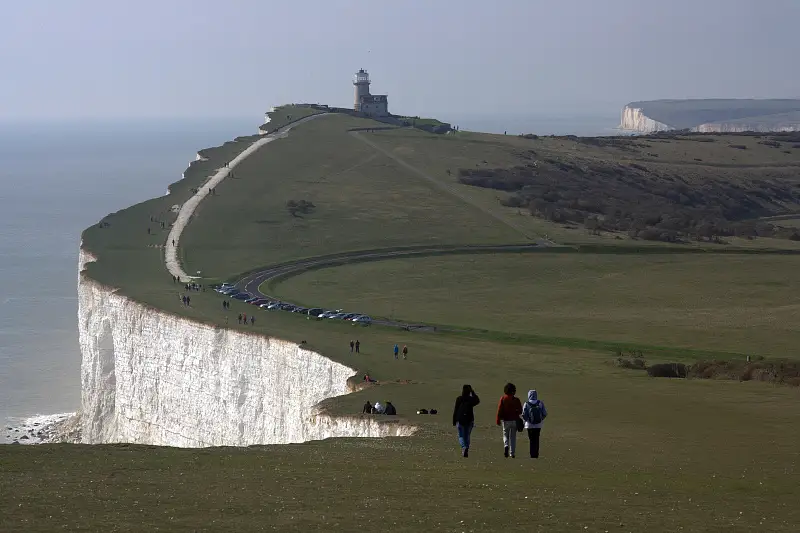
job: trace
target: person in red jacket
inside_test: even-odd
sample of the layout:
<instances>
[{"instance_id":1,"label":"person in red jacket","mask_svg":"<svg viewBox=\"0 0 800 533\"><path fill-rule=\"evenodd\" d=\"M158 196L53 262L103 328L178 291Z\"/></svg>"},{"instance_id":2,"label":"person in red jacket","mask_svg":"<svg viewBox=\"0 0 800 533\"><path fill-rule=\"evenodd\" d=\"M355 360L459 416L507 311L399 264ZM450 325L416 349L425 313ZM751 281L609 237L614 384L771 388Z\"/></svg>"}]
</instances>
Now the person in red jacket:
<instances>
[{"instance_id":1,"label":"person in red jacket","mask_svg":"<svg viewBox=\"0 0 800 533\"><path fill-rule=\"evenodd\" d=\"M517 426L517 421L520 417L523 409L520 400L515 396L516 390L515 384L507 383L504 387L504 393L499 402L496 417L496 424L502 427L504 447L504 457L515 457Z\"/></svg>"}]
</instances>

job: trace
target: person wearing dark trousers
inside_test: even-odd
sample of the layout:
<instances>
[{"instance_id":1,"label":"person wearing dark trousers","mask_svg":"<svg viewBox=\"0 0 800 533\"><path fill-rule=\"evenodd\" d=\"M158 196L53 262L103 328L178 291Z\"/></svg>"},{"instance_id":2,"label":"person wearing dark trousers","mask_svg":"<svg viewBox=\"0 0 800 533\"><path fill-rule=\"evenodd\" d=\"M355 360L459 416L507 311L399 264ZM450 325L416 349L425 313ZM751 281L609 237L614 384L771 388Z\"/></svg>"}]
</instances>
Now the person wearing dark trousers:
<instances>
[{"instance_id":1,"label":"person wearing dark trousers","mask_svg":"<svg viewBox=\"0 0 800 533\"><path fill-rule=\"evenodd\" d=\"M474 427L474 407L480 403L479 397L475 393L470 384L465 384L462 388L462 394L456 398L453 414L453 424L457 429L459 442L461 446L463 458L467 458L469 453L471 432Z\"/></svg>"},{"instance_id":2,"label":"person wearing dark trousers","mask_svg":"<svg viewBox=\"0 0 800 533\"><path fill-rule=\"evenodd\" d=\"M544 421L547 415L547 411L543 402L538 399L538 395L536 390L530 390L528 393L528 399L523 407L522 417L524 421L530 443L530 458L539 458L540 440L541 429Z\"/></svg>"}]
</instances>

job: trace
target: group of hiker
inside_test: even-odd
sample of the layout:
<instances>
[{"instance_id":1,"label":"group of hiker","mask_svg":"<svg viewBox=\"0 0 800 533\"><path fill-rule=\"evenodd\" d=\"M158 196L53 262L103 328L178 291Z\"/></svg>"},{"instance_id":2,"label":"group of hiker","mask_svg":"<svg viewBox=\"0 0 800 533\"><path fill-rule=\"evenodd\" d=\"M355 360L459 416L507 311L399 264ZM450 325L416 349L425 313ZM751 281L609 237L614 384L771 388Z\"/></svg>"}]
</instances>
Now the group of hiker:
<instances>
[{"instance_id":1,"label":"group of hiker","mask_svg":"<svg viewBox=\"0 0 800 533\"><path fill-rule=\"evenodd\" d=\"M398 357L400 350L398 344L395 344L393 348L394 358L397 361ZM407 358L408 353L408 349L407 345L403 345L402 351L403 359L406 360Z\"/></svg>"},{"instance_id":2,"label":"group of hiker","mask_svg":"<svg viewBox=\"0 0 800 533\"><path fill-rule=\"evenodd\" d=\"M362 412L364 414L373 414L394 415L398 415L395 407L391 402L387 401L385 402L385 406L378 401L373 406L368 399L363 407Z\"/></svg>"},{"instance_id":3,"label":"group of hiker","mask_svg":"<svg viewBox=\"0 0 800 533\"><path fill-rule=\"evenodd\" d=\"M394 344L393 349L394 359L399 359L399 354L402 352L403 360L407 359L408 355L408 349L407 345L403 345L402 350L400 348L398 344ZM350 340L349 347L350 345L350 353L360 353L360 340Z\"/></svg>"},{"instance_id":4,"label":"group of hiker","mask_svg":"<svg viewBox=\"0 0 800 533\"><path fill-rule=\"evenodd\" d=\"M496 415L496 425L501 426L504 446L504 457L516 458L516 443L517 433L526 429L530 444L530 458L539 458L540 438L541 430L544 420L547 416L547 411L543 402L538 399L537 391L533 389L528 392L528 398L524 405L516 396L516 388L514 384L508 382L504 387L504 393L498 404ZM480 399L470 385L465 384L462 389L462 393L456 399L453 414L453 425L457 428L458 438L462 451L462 456L466 458L469 454L471 433L474 427L474 407L480 403Z\"/></svg>"},{"instance_id":5,"label":"group of hiker","mask_svg":"<svg viewBox=\"0 0 800 533\"><path fill-rule=\"evenodd\" d=\"M247 325L248 323L248 317L246 313L239 313L238 317L237 318L239 324L242 324ZM251 315L249 319L250 323L250 325L254 325L255 320L255 316Z\"/></svg>"}]
</instances>

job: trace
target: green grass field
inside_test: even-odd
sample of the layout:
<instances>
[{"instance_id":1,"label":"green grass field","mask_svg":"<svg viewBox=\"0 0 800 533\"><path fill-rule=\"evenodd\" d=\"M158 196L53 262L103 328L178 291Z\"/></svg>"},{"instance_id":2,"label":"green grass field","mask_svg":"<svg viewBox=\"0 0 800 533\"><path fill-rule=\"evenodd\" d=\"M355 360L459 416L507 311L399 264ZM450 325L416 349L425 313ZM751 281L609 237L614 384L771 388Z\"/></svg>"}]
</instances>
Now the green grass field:
<instances>
[{"instance_id":1,"label":"green grass field","mask_svg":"<svg viewBox=\"0 0 800 533\"><path fill-rule=\"evenodd\" d=\"M638 346L655 345L746 353L783 357L798 357L800 309L794 296L800 289L800 280L794 274L800 265L800 256L665 254L499 254L491 256L467 255L369 262L308 272L284 281L271 291L277 296L309 305L357 310L374 316L395 317L454 326L559 337L625 342Z\"/></svg>"},{"instance_id":2,"label":"green grass field","mask_svg":"<svg viewBox=\"0 0 800 533\"><path fill-rule=\"evenodd\" d=\"M171 205L182 203L217 168L247 146L246 139L202 152L208 160L195 163L167 195L108 216L109 227L86 230L83 244L100 258L88 267L87 275L145 304L208 323L300 341L328 357L376 377L380 384L324 403L333 414L357 414L366 399L394 402L401 418L420 427L414 438L336 439L299 445L187 450L132 445L0 447L0 531L244 531L375 530L398 531L496 531L513 528L528 531L796 531L800 516L800 388L756 382L657 379L612 365L615 347L640 347L651 361L722 359L753 354L796 357L798 308L795 302L797 255L714 253L739 246L707 246L707 253L679 254L662 245L658 254L634 254L628 241L563 228L500 206L494 192L460 185L445 172L466 165L513 165L522 146L541 142L540 150L569 156L574 150L611 158L615 152L562 139L533 140L471 133L437 136L413 130L351 134L347 129L375 124L350 117L329 116L305 123L253 155L201 205L180 243L186 271L201 270L209 283L282 261L348 251L418 245L528 242L546 233L557 242L594 243L597 253L476 254L375 262L313 271L282 281L275 289L288 299L453 326L458 330L426 333L312 320L281 312L259 312L255 326L241 326L229 318L254 309L236 301L226 313L216 292L193 293L191 309L183 308L162 259L167 229L148 236L150 217L172 222ZM515 382L521 395L534 386L548 407L539 461L526 458L527 439L519 438L517 459L504 459L493 411L507 381ZM449 415L462 383L471 383L481 398L470 457L462 460ZM780 151L754 144L752 150L730 151L754 164L770 164ZM662 160L682 161L676 143L699 153L713 143L678 141L664 143ZM314 201L316 210L295 218L284 207L290 199ZM390 348L396 343L409 346L409 360L394 361ZM349 355L349 340L360 339L363 354ZM418 408L439 409L437 416L416 416ZM747 246L772 248L760 238Z\"/></svg>"}]
</instances>

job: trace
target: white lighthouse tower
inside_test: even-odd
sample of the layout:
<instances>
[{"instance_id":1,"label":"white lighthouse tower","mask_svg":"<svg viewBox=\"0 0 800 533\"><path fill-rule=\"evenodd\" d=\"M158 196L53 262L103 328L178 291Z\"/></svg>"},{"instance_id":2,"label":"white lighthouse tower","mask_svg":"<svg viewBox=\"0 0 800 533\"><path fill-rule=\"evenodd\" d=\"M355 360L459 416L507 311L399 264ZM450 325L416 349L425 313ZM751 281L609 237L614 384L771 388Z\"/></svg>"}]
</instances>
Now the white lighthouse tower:
<instances>
[{"instance_id":1,"label":"white lighthouse tower","mask_svg":"<svg viewBox=\"0 0 800 533\"><path fill-rule=\"evenodd\" d=\"M354 111L361 111L361 107L362 97L366 97L370 96L370 81L368 72L361 68L354 76L353 84L355 88L355 92Z\"/></svg>"},{"instance_id":2,"label":"white lighthouse tower","mask_svg":"<svg viewBox=\"0 0 800 533\"><path fill-rule=\"evenodd\" d=\"M368 72L361 68L355 75L353 81L355 92L354 111L358 112L368 117L382 117L389 116L388 107L388 95L372 95L370 92L370 81Z\"/></svg>"}]
</instances>

